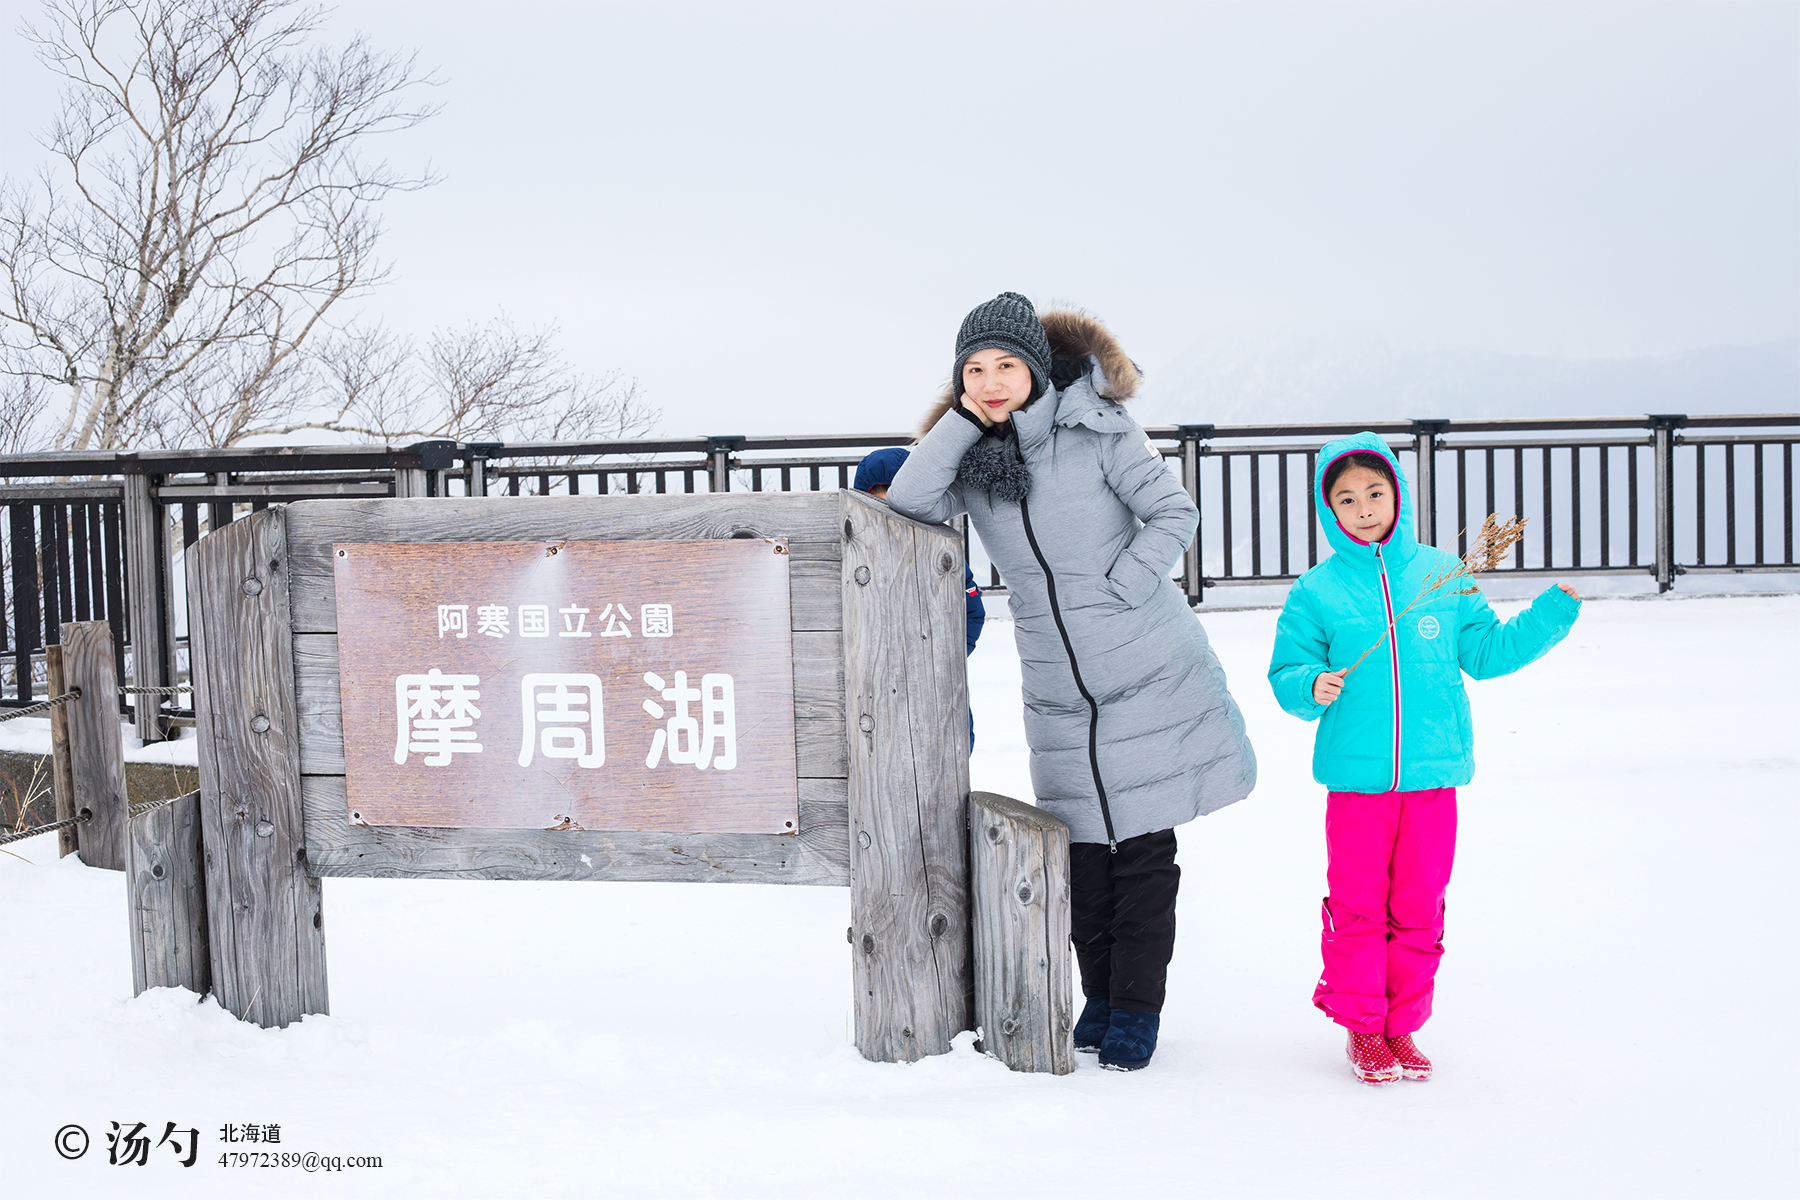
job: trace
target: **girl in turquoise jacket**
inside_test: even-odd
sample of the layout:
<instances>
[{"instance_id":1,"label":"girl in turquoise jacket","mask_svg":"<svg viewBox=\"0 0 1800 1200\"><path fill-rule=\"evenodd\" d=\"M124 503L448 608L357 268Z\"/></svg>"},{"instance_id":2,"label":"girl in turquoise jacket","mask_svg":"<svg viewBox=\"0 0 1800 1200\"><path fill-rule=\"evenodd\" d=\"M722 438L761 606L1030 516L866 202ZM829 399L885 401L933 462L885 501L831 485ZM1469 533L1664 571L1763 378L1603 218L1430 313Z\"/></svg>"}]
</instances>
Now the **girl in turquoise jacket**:
<instances>
[{"instance_id":1,"label":"girl in turquoise jacket","mask_svg":"<svg viewBox=\"0 0 1800 1200\"><path fill-rule=\"evenodd\" d=\"M1416 542L1409 490L1385 441L1368 431L1327 445L1320 453L1313 486L1328 517L1322 521L1334 554L1295 581L1279 621L1268 678L1283 709L1305 720L1318 720L1312 775L1327 788L1328 893L1322 911L1322 974L1313 1003L1349 1032L1348 1055L1357 1076L1370 1084L1431 1077L1431 1065L1411 1039L1428 1017L1443 928L1444 897L1454 852L1455 788L1473 778L1472 730L1462 674L1484 679L1512 672L1541 656L1567 633L1579 612L1579 596L1566 585L1550 587L1512 621L1500 622L1478 590L1461 595L1453 584L1414 604L1429 580L1459 566L1456 555Z\"/></svg>"}]
</instances>

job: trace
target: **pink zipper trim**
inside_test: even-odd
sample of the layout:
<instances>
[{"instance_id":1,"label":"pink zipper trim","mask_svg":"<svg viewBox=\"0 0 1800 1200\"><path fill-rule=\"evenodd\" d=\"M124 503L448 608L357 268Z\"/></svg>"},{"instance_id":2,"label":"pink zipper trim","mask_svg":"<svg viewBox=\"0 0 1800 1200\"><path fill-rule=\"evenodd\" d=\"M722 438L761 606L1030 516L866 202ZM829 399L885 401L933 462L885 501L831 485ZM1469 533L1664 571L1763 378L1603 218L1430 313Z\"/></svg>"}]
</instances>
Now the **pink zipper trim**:
<instances>
[{"instance_id":1,"label":"pink zipper trim","mask_svg":"<svg viewBox=\"0 0 1800 1200\"><path fill-rule=\"evenodd\" d=\"M1387 620L1387 635L1390 649L1393 695L1393 775L1390 791L1400 791L1401 763L1401 723L1402 697L1397 643L1398 637L1384 557L1377 545L1375 554L1380 570L1380 575Z\"/></svg>"}]
</instances>

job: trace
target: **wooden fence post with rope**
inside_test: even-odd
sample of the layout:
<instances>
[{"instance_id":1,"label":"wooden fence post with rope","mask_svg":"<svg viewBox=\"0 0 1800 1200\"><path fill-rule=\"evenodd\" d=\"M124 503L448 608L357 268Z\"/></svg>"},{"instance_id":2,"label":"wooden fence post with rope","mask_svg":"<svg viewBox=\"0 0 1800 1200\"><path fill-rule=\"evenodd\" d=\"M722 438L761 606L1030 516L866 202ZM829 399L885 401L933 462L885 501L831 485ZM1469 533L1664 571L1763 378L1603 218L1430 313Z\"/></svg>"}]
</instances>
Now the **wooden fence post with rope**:
<instances>
[{"instance_id":1,"label":"wooden fence post with rope","mask_svg":"<svg viewBox=\"0 0 1800 1200\"><path fill-rule=\"evenodd\" d=\"M54 802L54 820L64 826L58 830L59 858L78 851L79 839L68 731L68 716L65 706L59 705L50 711L49 718L51 729L51 767ZM58 644L45 647L47 678L51 697L67 693L62 646Z\"/></svg>"},{"instance_id":2,"label":"wooden fence post with rope","mask_svg":"<svg viewBox=\"0 0 1800 1200\"><path fill-rule=\"evenodd\" d=\"M79 857L88 866L124 871L127 865L127 803L121 726L118 711L118 683L110 624L102 620L62 624L62 666L69 691L80 690L80 696L64 704L74 816L89 814L79 829Z\"/></svg>"}]
</instances>

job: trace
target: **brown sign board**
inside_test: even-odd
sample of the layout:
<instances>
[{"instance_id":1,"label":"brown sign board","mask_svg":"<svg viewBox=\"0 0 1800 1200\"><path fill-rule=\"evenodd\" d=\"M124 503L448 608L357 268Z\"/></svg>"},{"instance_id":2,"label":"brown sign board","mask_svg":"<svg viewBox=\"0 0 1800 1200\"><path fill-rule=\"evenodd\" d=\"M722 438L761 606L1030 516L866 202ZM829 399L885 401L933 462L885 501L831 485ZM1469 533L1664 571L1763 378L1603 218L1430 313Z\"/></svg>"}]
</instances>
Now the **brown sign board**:
<instances>
[{"instance_id":1,"label":"brown sign board","mask_svg":"<svg viewBox=\"0 0 1800 1200\"><path fill-rule=\"evenodd\" d=\"M352 822L373 825L783 834L798 829L788 555L784 541L742 540L678 541L337 544L333 547L347 796Z\"/></svg>"}]
</instances>

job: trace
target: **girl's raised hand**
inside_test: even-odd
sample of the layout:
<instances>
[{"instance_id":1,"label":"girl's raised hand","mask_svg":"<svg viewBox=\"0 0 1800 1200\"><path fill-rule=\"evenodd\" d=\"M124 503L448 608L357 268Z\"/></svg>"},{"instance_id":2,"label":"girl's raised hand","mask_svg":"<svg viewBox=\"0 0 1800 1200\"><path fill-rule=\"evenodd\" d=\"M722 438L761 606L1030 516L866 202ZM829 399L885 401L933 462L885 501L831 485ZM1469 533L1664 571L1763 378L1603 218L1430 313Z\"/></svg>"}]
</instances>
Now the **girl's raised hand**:
<instances>
[{"instance_id":1,"label":"girl's raised hand","mask_svg":"<svg viewBox=\"0 0 1800 1200\"><path fill-rule=\"evenodd\" d=\"M971 399L966 392L961 392L960 397L960 403L963 408L976 416L984 427L993 427L996 423L984 410L983 406Z\"/></svg>"},{"instance_id":2,"label":"girl's raised hand","mask_svg":"<svg viewBox=\"0 0 1800 1200\"><path fill-rule=\"evenodd\" d=\"M1579 601L1581 598L1575 588L1568 584L1564 583L1554 585L1564 592L1572 599Z\"/></svg>"},{"instance_id":3,"label":"girl's raised hand","mask_svg":"<svg viewBox=\"0 0 1800 1200\"><path fill-rule=\"evenodd\" d=\"M1321 672L1315 679L1313 687L1313 700L1320 705L1328 705L1336 699L1342 690L1349 668L1335 672Z\"/></svg>"}]
</instances>

